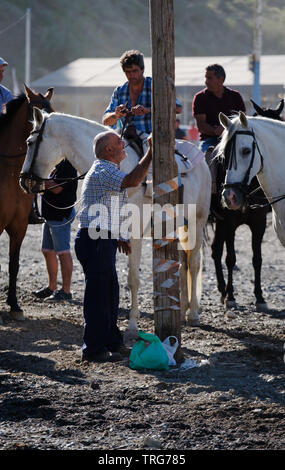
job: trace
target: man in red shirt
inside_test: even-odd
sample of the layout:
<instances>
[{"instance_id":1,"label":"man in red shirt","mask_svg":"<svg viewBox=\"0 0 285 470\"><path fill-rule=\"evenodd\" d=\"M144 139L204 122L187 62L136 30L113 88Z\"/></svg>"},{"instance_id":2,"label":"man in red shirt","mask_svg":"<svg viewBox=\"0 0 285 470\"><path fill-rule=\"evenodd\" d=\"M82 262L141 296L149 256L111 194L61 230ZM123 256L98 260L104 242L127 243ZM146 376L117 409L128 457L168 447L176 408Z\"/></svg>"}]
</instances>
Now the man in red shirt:
<instances>
[{"instance_id":1,"label":"man in red shirt","mask_svg":"<svg viewBox=\"0 0 285 470\"><path fill-rule=\"evenodd\" d=\"M204 153L209 146L215 146L219 143L219 138L223 131L223 127L220 125L218 117L220 112L222 112L229 117L236 112L241 111L245 112L245 104L239 92L223 85L226 75L223 67L217 63L206 67L205 80L206 88L197 93L194 97L192 107L192 113L196 121L200 136L200 148Z\"/></svg>"}]
</instances>

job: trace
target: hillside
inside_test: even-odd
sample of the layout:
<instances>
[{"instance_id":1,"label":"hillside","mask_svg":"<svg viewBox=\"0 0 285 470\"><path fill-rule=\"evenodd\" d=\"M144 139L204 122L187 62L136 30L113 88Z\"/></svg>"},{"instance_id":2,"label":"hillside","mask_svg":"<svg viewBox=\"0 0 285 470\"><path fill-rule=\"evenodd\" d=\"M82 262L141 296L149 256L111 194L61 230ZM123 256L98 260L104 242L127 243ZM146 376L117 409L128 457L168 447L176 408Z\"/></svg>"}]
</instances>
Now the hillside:
<instances>
[{"instance_id":1,"label":"hillside","mask_svg":"<svg viewBox=\"0 0 285 470\"><path fill-rule=\"evenodd\" d=\"M11 66L7 71L4 84L12 86L11 73L12 66L16 68L17 78L21 84L24 80L25 54L25 21L23 17L28 7L32 10L32 81L80 57L119 57L124 50L138 47L146 56L151 54L149 31L149 0L70 0L1 0L0 35L1 44L0 55L5 57ZM255 0L174 0L175 20L175 48L176 56L219 55L230 55L249 54L252 49L252 31ZM285 7L284 0L263 0L263 54L284 54L285 46L284 24L285 20Z\"/></svg>"}]
</instances>

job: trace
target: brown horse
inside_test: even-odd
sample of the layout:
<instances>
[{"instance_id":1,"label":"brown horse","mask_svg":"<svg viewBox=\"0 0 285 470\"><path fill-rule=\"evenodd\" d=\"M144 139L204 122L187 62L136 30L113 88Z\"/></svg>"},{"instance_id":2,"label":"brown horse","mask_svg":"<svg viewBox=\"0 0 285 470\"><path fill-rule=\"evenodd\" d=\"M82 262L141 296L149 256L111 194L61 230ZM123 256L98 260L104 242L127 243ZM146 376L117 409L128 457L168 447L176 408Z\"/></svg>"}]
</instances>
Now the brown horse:
<instances>
[{"instance_id":1,"label":"brown horse","mask_svg":"<svg viewBox=\"0 0 285 470\"><path fill-rule=\"evenodd\" d=\"M31 119L33 106L52 112L50 101L54 90L50 87L44 95L35 92L25 86L25 92L7 104L5 114L0 115L0 235L5 229L8 234L10 242L9 249L9 281L7 302L11 309L10 312L11 317L16 320L23 320L24 318L22 310L18 304L16 292L17 277L19 269L19 258L21 245L27 230L28 219L32 206L33 200L33 196L25 194L20 187L19 182L19 176L24 160L26 153L26 140L32 129Z\"/></svg>"}]
</instances>

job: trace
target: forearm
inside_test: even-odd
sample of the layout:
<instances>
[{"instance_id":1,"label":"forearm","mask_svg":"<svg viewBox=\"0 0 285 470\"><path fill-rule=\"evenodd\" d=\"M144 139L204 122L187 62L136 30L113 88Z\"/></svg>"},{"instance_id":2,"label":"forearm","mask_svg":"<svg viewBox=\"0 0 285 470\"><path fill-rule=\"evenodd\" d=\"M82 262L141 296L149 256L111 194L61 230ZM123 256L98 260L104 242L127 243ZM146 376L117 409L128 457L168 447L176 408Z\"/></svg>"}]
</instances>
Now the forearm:
<instances>
[{"instance_id":1,"label":"forearm","mask_svg":"<svg viewBox=\"0 0 285 470\"><path fill-rule=\"evenodd\" d=\"M105 113L103 120L103 124L107 126L111 126L117 123L118 118L115 112Z\"/></svg>"},{"instance_id":2,"label":"forearm","mask_svg":"<svg viewBox=\"0 0 285 470\"><path fill-rule=\"evenodd\" d=\"M122 183L122 188L134 187L139 185L142 180L146 177L148 170L152 157L152 152L150 147L145 155L138 164L124 179Z\"/></svg>"},{"instance_id":3,"label":"forearm","mask_svg":"<svg viewBox=\"0 0 285 470\"><path fill-rule=\"evenodd\" d=\"M206 123L207 122L202 122L198 123L197 121L197 125L198 131L202 134L210 135L212 136L216 135L215 132L215 127L211 125Z\"/></svg>"},{"instance_id":4,"label":"forearm","mask_svg":"<svg viewBox=\"0 0 285 470\"><path fill-rule=\"evenodd\" d=\"M45 189L50 191L55 194L59 194L63 189L62 186L58 186L58 183L51 179L52 180L46 180L45 183Z\"/></svg>"},{"instance_id":5,"label":"forearm","mask_svg":"<svg viewBox=\"0 0 285 470\"><path fill-rule=\"evenodd\" d=\"M212 125L208 124L204 118L199 118L197 115L196 120L198 131L202 134L204 134L210 136L218 136L221 134L223 130L222 126Z\"/></svg>"}]
</instances>

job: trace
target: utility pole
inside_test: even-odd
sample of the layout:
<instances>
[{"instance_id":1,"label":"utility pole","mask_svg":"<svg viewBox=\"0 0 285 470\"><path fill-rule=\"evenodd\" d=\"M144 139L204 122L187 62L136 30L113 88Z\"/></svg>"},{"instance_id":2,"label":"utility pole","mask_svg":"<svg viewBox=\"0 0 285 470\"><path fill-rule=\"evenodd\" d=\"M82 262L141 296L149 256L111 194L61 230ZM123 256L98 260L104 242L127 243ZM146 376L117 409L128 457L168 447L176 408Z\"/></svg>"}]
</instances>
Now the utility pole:
<instances>
[{"instance_id":1,"label":"utility pole","mask_svg":"<svg viewBox=\"0 0 285 470\"><path fill-rule=\"evenodd\" d=\"M256 0L255 15L254 37L253 40L253 71L254 75L253 94L252 92L253 97L253 101L259 105L260 105L260 61L262 50L262 0Z\"/></svg>"},{"instance_id":2,"label":"utility pole","mask_svg":"<svg viewBox=\"0 0 285 470\"><path fill-rule=\"evenodd\" d=\"M171 219L175 228L175 214L173 210L179 202L177 167L174 156L176 104L175 93L174 31L174 21L173 0L149 0L152 55L152 99L153 157L152 161L153 173L153 204L163 208L166 204L171 208L167 216ZM181 356L181 330L180 307L179 255L177 247L177 240L165 222L161 239L156 234L156 209L154 208L152 220L153 254L154 317L155 323L155 333L162 341L169 336L176 336L180 345L176 352L175 358L179 363Z\"/></svg>"},{"instance_id":3,"label":"utility pole","mask_svg":"<svg viewBox=\"0 0 285 470\"><path fill-rule=\"evenodd\" d=\"M30 84L30 80L31 60L31 10L29 7L26 11L26 30L25 37L26 35L25 42L26 49L25 56L25 83L28 87Z\"/></svg>"}]
</instances>

